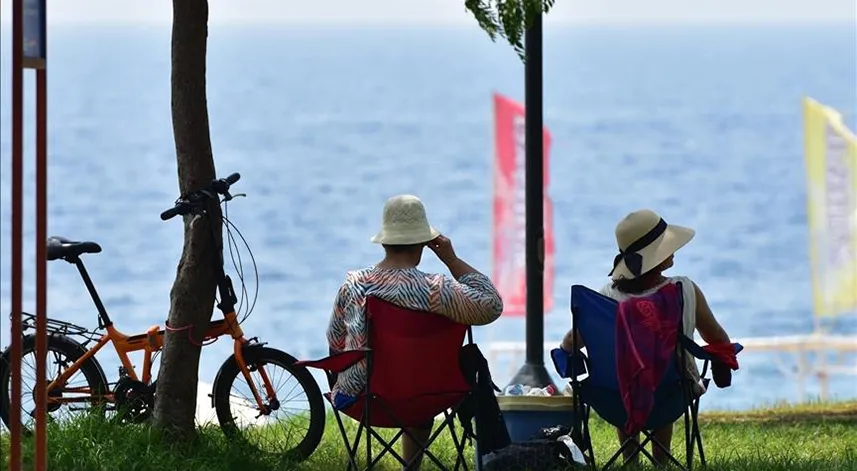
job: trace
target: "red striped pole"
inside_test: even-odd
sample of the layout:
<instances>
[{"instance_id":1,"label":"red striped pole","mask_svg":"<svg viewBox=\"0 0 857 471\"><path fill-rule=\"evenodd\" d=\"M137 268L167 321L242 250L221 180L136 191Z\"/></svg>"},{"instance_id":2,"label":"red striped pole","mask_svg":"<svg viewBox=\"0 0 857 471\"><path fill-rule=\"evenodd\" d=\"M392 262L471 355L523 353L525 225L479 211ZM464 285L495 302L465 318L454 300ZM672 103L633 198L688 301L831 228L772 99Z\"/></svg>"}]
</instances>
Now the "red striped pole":
<instances>
[{"instance_id":1,"label":"red striped pole","mask_svg":"<svg viewBox=\"0 0 857 471\"><path fill-rule=\"evenodd\" d=\"M11 207L11 351L10 359L11 379L10 404L10 438L9 467L10 471L21 471L21 397L22 315L23 249L23 63L23 0L12 0L12 21L13 25L12 42L12 144Z\"/></svg>"},{"instance_id":2,"label":"red striped pole","mask_svg":"<svg viewBox=\"0 0 857 471\"><path fill-rule=\"evenodd\" d=\"M46 66L36 69L36 210L37 214L36 225L36 366L36 399L35 431L36 435L35 454L35 471L45 471L47 467L46 407L47 403L46 377L47 369L47 258L47 132L47 87Z\"/></svg>"}]
</instances>

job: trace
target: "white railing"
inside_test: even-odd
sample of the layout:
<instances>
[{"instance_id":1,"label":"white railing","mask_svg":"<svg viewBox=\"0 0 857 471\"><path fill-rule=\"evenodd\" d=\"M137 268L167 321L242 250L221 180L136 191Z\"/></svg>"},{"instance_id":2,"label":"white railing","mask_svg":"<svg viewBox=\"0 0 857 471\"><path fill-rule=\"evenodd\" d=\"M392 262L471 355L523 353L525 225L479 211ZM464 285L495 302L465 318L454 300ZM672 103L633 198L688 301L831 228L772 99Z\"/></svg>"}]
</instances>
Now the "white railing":
<instances>
[{"instance_id":1,"label":"white railing","mask_svg":"<svg viewBox=\"0 0 857 471\"><path fill-rule=\"evenodd\" d=\"M808 378L814 375L819 383L821 400L827 400L829 390L829 376L834 375L857 375L857 362L846 363L848 354L857 354L857 336L817 334L768 337L753 337L734 340L744 346L742 355L755 352L778 353L795 356L795 361L788 362L781 356L776 357L776 365L782 374L793 377L796 382L798 401L804 401L805 385ZM486 343L487 347L485 354L489 364L493 370L503 364L510 365L507 372L511 378L524 358L526 346L525 342L496 341ZM557 347L561 340L544 342L545 356L549 359L549 351ZM827 355L808 355L812 353L834 353L839 355L835 361L828 362Z\"/></svg>"}]
</instances>

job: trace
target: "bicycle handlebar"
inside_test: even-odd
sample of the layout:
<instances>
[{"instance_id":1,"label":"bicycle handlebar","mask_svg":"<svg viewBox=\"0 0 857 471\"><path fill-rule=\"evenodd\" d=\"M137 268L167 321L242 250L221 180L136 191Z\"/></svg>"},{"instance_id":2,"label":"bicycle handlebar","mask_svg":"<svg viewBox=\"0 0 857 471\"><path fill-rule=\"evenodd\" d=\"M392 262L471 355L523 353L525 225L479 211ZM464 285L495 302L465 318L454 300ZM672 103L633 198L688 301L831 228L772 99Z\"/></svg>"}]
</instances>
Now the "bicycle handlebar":
<instances>
[{"instance_id":1,"label":"bicycle handlebar","mask_svg":"<svg viewBox=\"0 0 857 471\"><path fill-rule=\"evenodd\" d=\"M227 195L229 189L231 185L237 182L240 178L240 173L234 173L226 177L215 180L210 184L210 189L218 194Z\"/></svg>"},{"instance_id":2,"label":"bicycle handlebar","mask_svg":"<svg viewBox=\"0 0 857 471\"><path fill-rule=\"evenodd\" d=\"M225 181L229 183L231 185L235 183L240 180L240 174L236 172L232 174L225 178Z\"/></svg>"},{"instance_id":3,"label":"bicycle handlebar","mask_svg":"<svg viewBox=\"0 0 857 471\"><path fill-rule=\"evenodd\" d=\"M165 221L170 219L180 214L182 208L178 204L172 208L166 210L161 213L160 218Z\"/></svg>"},{"instance_id":4,"label":"bicycle handlebar","mask_svg":"<svg viewBox=\"0 0 857 471\"><path fill-rule=\"evenodd\" d=\"M178 215L186 215L204 207L204 203L216 195L224 195L228 201L233 197L228 193L231 186L240 180L240 173L233 173L227 177L213 180L207 188L192 192L179 198L174 207L167 209L161 213L160 218L165 221L170 219Z\"/></svg>"}]
</instances>

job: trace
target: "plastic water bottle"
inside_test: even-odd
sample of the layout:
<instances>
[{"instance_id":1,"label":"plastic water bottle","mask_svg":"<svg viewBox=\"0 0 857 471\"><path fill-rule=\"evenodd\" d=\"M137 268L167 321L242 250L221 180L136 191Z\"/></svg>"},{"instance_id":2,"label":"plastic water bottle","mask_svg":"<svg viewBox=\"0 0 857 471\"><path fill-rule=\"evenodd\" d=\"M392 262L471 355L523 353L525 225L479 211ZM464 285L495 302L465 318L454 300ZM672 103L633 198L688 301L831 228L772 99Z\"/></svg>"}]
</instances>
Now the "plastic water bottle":
<instances>
[{"instance_id":1,"label":"plastic water bottle","mask_svg":"<svg viewBox=\"0 0 857 471\"><path fill-rule=\"evenodd\" d=\"M582 452L569 435L563 435L558 438L558 440L564 443L568 447L570 451L572 456L572 460L578 463L586 465L586 461L584 456Z\"/></svg>"},{"instance_id":2,"label":"plastic water bottle","mask_svg":"<svg viewBox=\"0 0 857 471\"><path fill-rule=\"evenodd\" d=\"M522 385L518 384L513 384L515 385L510 385L505 388L503 394L507 396L518 396L524 394Z\"/></svg>"},{"instance_id":3,"label":"plastic water bottle","mask_svg":"<svg viewBox=\"0 0 857 471\"><path fill-rule=\"evenodd\" d=\"M543 388L533 388L529 390L526 394L530 396L551 396L556 395L557 391L556 387L552 385L548 385L547 387Z\"/></svg>"}]
</instances>

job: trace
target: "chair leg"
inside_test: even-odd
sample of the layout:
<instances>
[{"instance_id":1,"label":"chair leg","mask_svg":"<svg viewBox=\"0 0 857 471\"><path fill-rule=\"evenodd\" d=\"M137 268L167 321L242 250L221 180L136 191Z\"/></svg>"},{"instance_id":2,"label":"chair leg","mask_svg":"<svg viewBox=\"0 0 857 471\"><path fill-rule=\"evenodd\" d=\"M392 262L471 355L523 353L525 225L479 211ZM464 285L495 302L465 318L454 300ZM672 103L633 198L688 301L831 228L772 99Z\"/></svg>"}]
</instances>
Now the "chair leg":
<instances>
[{"instance_id":1,"label":"chair leg","mask_svg":"<svg viewBox=\"0 0 857 471\"><path fill-rule=\"evenodd\" d=\"M697 434L693 444L691 446L692 452L694 453L698 452L699 454L700 466L705 467L707 464L702 445L701 436Z\"/></svg>"},{"instance_id":2,"label":"chair leg","mask_svg":"<svg viewBox=\"0 0 857 471\"><path fill-rule=\"evenodd\" d=\"M371 461L367 462L366 471L375 467L384 457L388 453L398 460L403 466L407 466L408 464L405 460L399 453L395 451L394 447L397 441L403 436L403 432L400 430L390 441L384 440L373 428L368 428L369 432L375 437L382 446L382 450Z\"/></svg>"},{"instance_id":3,"label":"chair leg","mask_svg":"<svg viewBox=\"0 0 857 471\"><path fill-rule=\"evenodd\" d=\"M693 423L691 421L690 440L685 443L685 462L687 462L687 467L688 471L693 470L693 447L696 442L696 432L694 429Z\"/></svg>"},{"instance_id":4,"label":"chair leg","mask_svg":"<svg viewBox=\"0 0 857 471\"><path fill-rule=\"evenodd\" d=\"M645 449L645 446L650 440L653 444L658 442L649 436L647 439L640 443L638 450L638 452L646 457L651 463L656 463L655 459L652 453ZM675 459L672 460L677 463L680 469L684 469ZM668 457L672 458L671 454L667 454Z\"/></svg>"},{"instance_id":5,"label":"chair leg","mask_svg":"<svg viewBox=\"0 0 857 471\"><path fill-rule=\"evenodd\" d=\"M347 432L345 428L344 424L338 411L334 410L334 415L348 455L349 463L347 471L359 471L359 467L356 460L357 449L359 445L363 429L363 423L359 424L353 446L349 440Z\"/></svg>"},{"instance_id":6,"label":"chair leg","mask_svg":"<svg viewBox=\"0 0 857 471\"><path fill-rule=\"evenodd\" d=\"M399 453L394 450L395 443L405 436L415 441L415 437L409 433L405 427L400 426L399 430L392 440L388 441L383 438L372 428L367 427L367 435L371 435L382 444L382 451L372 459L367 461L368 465L367 470L373 467L388 453L398 460L400 464L406 467L410 465ZM426 443L422 444L420 453L425 457L432 461L441 470L447 471L447 469L439 459L432 453L428 449L430 444L434 442L448 424L448 420L444 422L428 439Z\"/></svg>"},{"instance_id":7,"label":"chair leg","mask_svg":"<svg viewBox=\"0 0 857 471\"><path fill-rule=\"evenodd\" d=\"M687 406L684 413L685 423L685 434L686 464L689 471L693 470L695 448L698 449L701 466L705 467L707 465L702 442L701 433L698 422L698 416L700 397L694 395L692 387L688 385L684 391ZM709 363L706 361L703 374Z\"/></svg>"},{"instance_id":8,"label":"chair leg","mask_svg":"<svg viewBox=\"0 0 857 471\"><path fill-rule=\"evenodd\" d=\"M367 469L371 469L371 463L373 462L372 458L371 439L372 441L373 430L367 426L366 427L366 463ZM370 423L369 422L367 417L366 423Z\"/></svg>"},{"instance_id":9,"label":"chair leg","mask_svg":"<svg viewBox=\"0 0 857 471\"><path fill-rule=\"evenodd\" d=\"M463 464L466 471L468 469L464 457L464 438L460 442L454 430L454 416L446 412L444 414L445 418L440 425L430 436L423 446L421 451L422 455L432 461L440 470L447 471L448 469L440 460L440 459L429 450L430 445L434 443L443 432L444 434L444 429L448 429L452 437L456 448L457 458L455 469L458 469L459 463ZM414 439L407 431L403 429L404 433Z\"/></svg>"},{"instance_id":10,"label":"chair leg","mask_svg":"<svg viewBox=\"0 0 857 471\"><path fill-rule=\"evenodd\" d=\"M455 429L454 422L454 416L447 411L444 411L445 422L449 422L449 429L456 451L456 461L454 471L459 471L459 466L463 466L464 471L468 471L466 460L464 458L464 438L462 435L462 440L459 442Z\"/></svg>"},{"instance_id":11,"label":"chair leg","mask_svg":"<svg viewBox=\"0 0 857 471\"><path fill-rule=\"evenodd\" d=\"M589 460L590 466L593 470L598 469L594 451L592 444L588 421L590 414L590 410L589 406L581 407L581 412L583 423L581 440L584 448L583 452L585 460Z\"/></svg>"},{"instance_id":12,"label":"chair leg","mask_svg":"<svg viewBox=\"0 0 857 471\"><path fill-rule=\"evenodd\" d=\"M574 419L570 433L572 439L580 448L585 460L590 468L594 470L598 469L595 460L594 451L591 444L591 440L588 427L589 407L575 394L572 400ZM575 384L573 382L573 388L577 391Z\"/></svg>"},{"instance_id":13,"label":"chair leg","mask_svg":"<svg viewBox=\"0 0 857 471\"><path fill-rule=\"evenodd\" d=\"M476 457L477 469L480 471L484 469L484 465L481 453L476 452Z\"/></svg>"},{"instance_id":14,"label":"chair leg","mask_svg":"<svg viewBox=\"0 0 857 471\"><path fill-rule=\"evenodd\" d=\"M690 411L693 403L691 398L691 402L686 407L684 413L684 419L685 425L684 429L685 433L685 439L686 457L685 461L688 468L692 467L693 428L690 418ZM686 392L687 397L690 397L689 392Z\"/></svg>"},{"instance_id":15,"label":"chair leg","mask_svg":"<svg viewBox=\"0 0 857 471\"><path fill-rule=\"evenodd\" d=\"M702 442L701 433L698 422L698 414L699 404L698 399L692 410L693 415L692 417L692 421L696 444L698 445L698 448L701 464L704 468L707 465ZM693 446L691 444L691 449Z\"/></svg>"},{"instance_id":16,"label":"chair leg","mask_svg":"<svg viewBox=\"0 0 857 471\"><path fill-rule=\"evenodd\" d=\"M681 470L690 471L687 467L677 460L673 454L661 443L653 436L654 431L647 431L645 430L641 432L646 436L641 442L635 444L633 452L630 457L624 459L624 451L626 447L634 443L632 438L628 438L621 444L619 448L600 469L606 470L621 457L623 457L621 467L627 466L635 456L641 454L653 463L656 463L654 456L645 448L647 444L651 442L653 448L658 447L665 454L669 461Z\"/></svg>"},{"instance_id":17,"label":"chair leg","mask_svg":"<svg viewBox=\"0 0 857 471\"><path fill-rule=\"evenodd\" d=\"M358 448L362 437L364 432L364 427L362 423L358 427L358 428L353 445L348 449L350 463L353 467L354 471L359 471L359 467L357 459Z\"/></svg>"},{"instance_id":18,"label":"chair leg","mask_svg":"<svg viewBox=\"0 0 857 471\"><path fill-rule=\"evenodd\" d=\"M346 448L349 454L349 463L348 470L360 471L356 457L360 444L360 439L365 428L366 442L366 465L362 470L367 471L374 468L384 457L388 453L406 467L410 465L394 448L397 441L407 435L413 441L415 437L409 433L406 427L398 426L399 430L391 440L386 440L372 427L360 422L358 427L357 436L352 445L348 439L346 431L339 415L335 413L341 433L346 444ZM420 455L431 460L436 467L444 471L449 470L438 457L429 450L430 445L435 442L444 431L444 428L448 427L455 446L457 455L455 467L456 471L462 466L465 471L469 469L464 455L465 437L458 438L454 428L455 415L445 411L444 416L445 418L438 428L431 434L426 442L421 444ZM382 450L373 457L371 442L374 439L381 443ZM390 413L382 403L378 405L389 415ZM368 414L364 414L364 421L368 421ZM477 457L480 463L481 470L481 457ZM389 416L395 421L395 417Z\"/></svg>"},{"instance_id":19,"label":"chair leg","mask_svg":"<svg viewBox=\"0 0 857 471\"><path fill-rule=\"evenodd\" d=\"M605 470L609 468L614 462L618 460L619 457L623 455L623 451L626 445L630 443L631 439L626 439L620 446L618 450L612 455L610 457L601 468ZM622 466L624 466L634 455L629 458L624 460ZM594 465L594 459L593 461L593 467Z\"/></svg>"},{"instance_id":20,"label":"chair leg","mask_svg":"<svg viewBox=\"0 0 857 471\"><path fill-rule=\"evenodd\" d=\"M686 428L685 439L686 459L685 459L688 469L692 469L693 457L694 437L693 428L692 424L687 424L685 428Z\"/></svg>"},{"instance_id":21,"label":"chair leg","mask_svg":"<svg viewBox=\"0 0 857 471\"><path fill-rule=\"evenodd\" d=\"M444 420L438 428L431 434L426 443L421 446L421 452L423 456L429 458L440 470L447 471L447 469L435 455L429 451L429 446L436 441L445 428L450 427L451 421L449 420ZM410 436L410 434L406 431L404 432ZM412 435L410 439L413 439Z\"/></svg>"},{"instance_id":22,"label":"chair leg","mask_svg":"<svg viewBox=\"0 0 857 471\"><path fill-rule=\"evenodd\" d=\"M649 433L645 431L647 438L641 446L647 442L651 441L653 448L656 447L660 448L671 462L677 466L680 469L689 471L690 469L688 466L682 465L674 455L659 441ZM644 452L648 458L654 462L654 457L650 455L644 450Z\"/></svg>"},{"instance_id":23,"label":"chair leg","mask_svg":"<svg viewBox=\"0 0 857 471\"><path fill-rule=\"evenodd\" d=\"M706 461L702 444L701 434L698 423L698 417L699 399L697 398L688 406L688 410L685 414L686 418L686 455L687 466L688 470L692 470L694 463L694 455L695 449L698 449L702 467L706 465Z\"/></svg>"}]
</instances>

